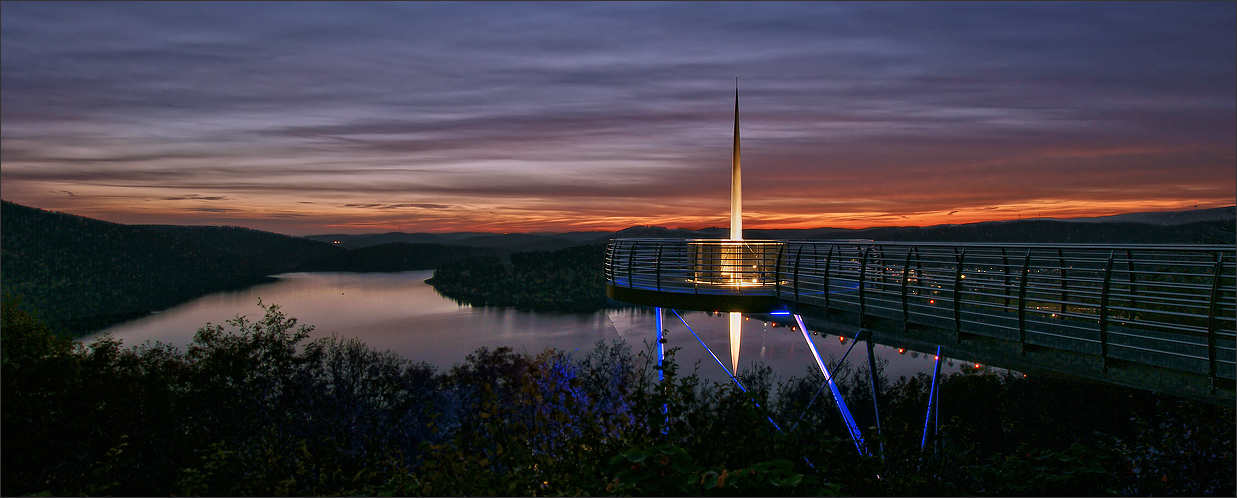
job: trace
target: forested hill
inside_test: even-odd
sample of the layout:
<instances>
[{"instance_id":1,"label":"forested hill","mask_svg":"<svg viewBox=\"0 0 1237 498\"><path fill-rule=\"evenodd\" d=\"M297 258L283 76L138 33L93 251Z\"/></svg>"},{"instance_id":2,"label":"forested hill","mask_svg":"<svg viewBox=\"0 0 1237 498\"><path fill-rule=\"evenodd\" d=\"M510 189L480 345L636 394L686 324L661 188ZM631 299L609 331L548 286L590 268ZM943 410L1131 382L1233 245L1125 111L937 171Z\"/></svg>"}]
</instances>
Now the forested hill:
<instances>
[{"instance_id":1,"label":"forested hill","mask_svg":"<svg viewBox=\"0 0 1237 498\"><path fill-rule=\"evenodd\" d=\"M437 268L429 283L440 293L455 300L478 306L511 306L542 311L594 311L605 307L618 305L606 297L603 266L606 246L602 244L589 244L552 251L532 251L512 254L506 259L494 256L470 258L449 262Z\"/></svg>"},{"instance_id":2,"label":"forested hill","mask_svg":"<svg viewBox=\"0 0 1237 498\"><path fill-rule=\"evenodd\" d=\"M125 225L28 207L6 201L2 205L0 264L3 293L20 296L27 307L57 331L77 336L214 292L240 288L269 280L268 275L296 271L398 271L434 268L446 260L492 253L487 249L426 244L387 244L351 251L323 242L239 227L205 226Z\"/></svg>"},{"instance_id":3,"label":"forested hill","mask_svg":"<svg viewBox=\"0 0 1237 498\"><path fill-rule=\"evenodd\" d=\"M436 268L444 263L463 258L509 254L508 248L434 244L386 243L349 250L330 243L240 227L214 226L126 225L28 207L3 200L2 206L0 264L3 293L20 296L26 307L58 332L80 335L218 291L241 288L269 280L269 275L300 271L393 272Z\"/></svg>"},{"instance_id":4,"label":"forested hill","mask_svg":"<svg viewBox=\"0 0 1237 498\"><path fill-rule=\"evenodd\" d=\"M296 270L303 263L339 253L342 249L317 241L237 227L126 225L28 207L4 201L1 210L3 292L20 296L26 305L56 330L77 336L115 323L169 307L204 294L247 286L268 280L267 275Z\"/></svg>"},{"instance_id":5,"label":"forested hill","mask_svg":"<svg viewBox=\"0 0 1237 498\"><path fill-rule=\"evenodd\" d=\"M153 231L168 234L184 240L222 251L245 262L256 266L259 272L266 275L295 271L303 271L300 267L309 262L338 255L346 251L326 243L297 237L234 226L188 226L166 225L140 225L139 228L147 228Z\"/></svg>"},{"instance_id":6,"label":"forested hill","mask_svg":"<svg viewBox=\"0 0 1237 498\"><path fill-rule=\"evenodd\" d=\"M169 306L211 292L250 285L262 280L265 268L241 256L201 242L146 227L125 225L27 207L5 201L0 209L2 236L0 263L4 293L21 296L25 304L56 330L76 335ZM323 244L326 250L335 249Z\"/></svg>"}]
</instances>

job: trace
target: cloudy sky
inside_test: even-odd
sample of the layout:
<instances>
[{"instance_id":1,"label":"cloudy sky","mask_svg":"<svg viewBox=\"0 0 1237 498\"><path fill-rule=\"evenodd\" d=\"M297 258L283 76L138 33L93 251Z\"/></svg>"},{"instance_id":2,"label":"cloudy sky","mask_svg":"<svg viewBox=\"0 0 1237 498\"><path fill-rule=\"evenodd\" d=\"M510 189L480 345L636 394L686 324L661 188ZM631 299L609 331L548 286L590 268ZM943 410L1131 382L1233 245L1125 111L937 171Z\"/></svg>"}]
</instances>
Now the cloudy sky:
<instances>
[{"instance_id":1,"label":"cloudy sky","mask_svg":"<svg viewBox=\"0 0 1237 498\"><path fill-rule=\"evenodd\" d=\"M293 234L440 231L542 231L611 230L639 224L694 228L728 225L730 152L735 77L739 78L746 222L747 228L853 227L955 223L1040 216L1073 217L1237 204L1237 3L1220 3L424 3L5 3L1 4L2 197L18 203L125 223L228 224Z\"/></svg>"}]
</instances>

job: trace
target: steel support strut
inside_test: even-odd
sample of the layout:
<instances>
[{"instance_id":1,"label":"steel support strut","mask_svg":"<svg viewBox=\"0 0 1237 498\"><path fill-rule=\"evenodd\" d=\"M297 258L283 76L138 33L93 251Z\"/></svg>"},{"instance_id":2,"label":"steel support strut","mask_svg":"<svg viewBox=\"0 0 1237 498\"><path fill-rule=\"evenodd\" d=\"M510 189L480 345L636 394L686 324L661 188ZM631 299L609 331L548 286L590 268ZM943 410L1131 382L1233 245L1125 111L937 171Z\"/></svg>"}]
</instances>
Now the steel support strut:
<instances>
[{"instance_id":1,"label":"steel support strut","mask_svg":"<svg viewBox=\"0 0 1237 498\"><path fill-rule=\"evenodd\" d=\"M879 406L880 402L878 378L872 339L875 332L867 331L866 343L868 356L868 362L872 392L875 426L878 435L881 434L881 428L879 410ZM880 453L883 459L884 452L883 442L879 442L879 449Z\"/></svg>"},{"instance_id":2,"label":"steel support strut","mask_svg":"<svg viewBox=\"0 0 1237 498\"><path fill-rule=\"evenodd\" d=\"M937 350L935 358L935 363L931 386L930 387L928 409L925 418L923 437L921 441L921 450L925 448L930 426L934 426L934 422L938 411L938 395L939 389L938 378L940 371L940 357L941 347L937 345ZM937 431L933 429L933 437L935 438Z\"/></svg>"},{"instance_id":3,"label":"steel support strut","mask_svg":"<svg viewBox=\"0 0 1237 498\"><path fill-rule=\"evenodd\" d=\"M794 316L798 325L802 332L806 342L824 376L827 383L831 390L839 410L855 444L857 449L861 455L867 456L868 454L863 437L848 408L832 376L818 352L802 319L801 315L795 314Z\"/></svg>"},{"instance_id":4,"label":"steel support strut","mask_svg":"<svg viewBox=\"0 0 1237 498\"><path fill-rule=\"evenodd\" d=\"M666 341L664 334L663 310L658 306L655 310L656 319L655 319L657 331L656 333L657 341L656 350L657 360L657 366L659 381L664 381L664 349Z\"/></svg>"},{"instance_id":5,"label":"steel support strut","mask_svg":"<svg viewBox=\"0 0 1237 498\"><path fill-rule=\"evenodd\" d=\"M656 362L660 389L665 389L664 385L664 348L667 341L665 337L666 328L664 328L663 311L662 307L655 307L655 321L657 329ZM663 414L666 418L662 430L663 435L668 433L669 428L668 405L663 403Z\"/></svg>"}]
</instances>

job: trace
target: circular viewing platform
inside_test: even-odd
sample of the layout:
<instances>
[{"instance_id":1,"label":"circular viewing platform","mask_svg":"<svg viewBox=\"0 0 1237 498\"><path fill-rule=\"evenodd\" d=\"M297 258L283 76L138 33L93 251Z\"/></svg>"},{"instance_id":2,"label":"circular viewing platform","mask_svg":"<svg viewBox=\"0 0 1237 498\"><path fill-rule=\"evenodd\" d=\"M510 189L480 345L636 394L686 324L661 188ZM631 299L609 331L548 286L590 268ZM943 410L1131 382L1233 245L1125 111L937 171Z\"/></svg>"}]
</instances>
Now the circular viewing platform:
<instances>
[{"instance_id":1,"label":"circular viewing platform","mask_svg":"<svg viewBox=\"0 0 1237 498\"><path fill-rule=\"evenodd\" d=\"M674 239L617 239L608 246L606 263L607 296L626 303L688 310L763 313L785 310L787 306L778 299L779 258L786 244L782 241L760 240Z\"/></svg>"}]
</instances>

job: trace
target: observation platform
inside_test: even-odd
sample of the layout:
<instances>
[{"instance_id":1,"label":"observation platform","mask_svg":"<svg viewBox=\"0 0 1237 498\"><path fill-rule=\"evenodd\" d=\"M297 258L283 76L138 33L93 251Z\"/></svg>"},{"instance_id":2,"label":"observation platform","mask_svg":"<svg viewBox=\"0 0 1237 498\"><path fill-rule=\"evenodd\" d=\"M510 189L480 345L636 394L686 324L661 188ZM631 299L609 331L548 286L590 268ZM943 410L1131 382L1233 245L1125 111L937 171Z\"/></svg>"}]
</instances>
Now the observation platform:
<instances>
[{"instance_id":1,"label":"observation platform","mask_svg":"<svg viewBox=\"0 0 1237 498\"><path fill-rule=\"evenodd\" d=\"M609 297L632 304L687 310L799 315L834 328L871 331L877 342L893 345L938 344L951 350L945 354L961 358L985 358L985 363L1023 370L1037 366L1128 385L1232 401L1237 362L1237 248L1221 245L952 244L851 241L681 239L614 239L607 247L605 269Z\"/></svg>"}]
</instances>

